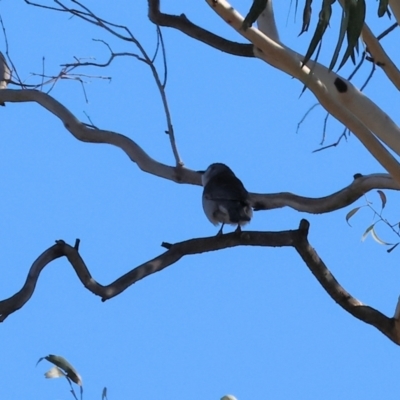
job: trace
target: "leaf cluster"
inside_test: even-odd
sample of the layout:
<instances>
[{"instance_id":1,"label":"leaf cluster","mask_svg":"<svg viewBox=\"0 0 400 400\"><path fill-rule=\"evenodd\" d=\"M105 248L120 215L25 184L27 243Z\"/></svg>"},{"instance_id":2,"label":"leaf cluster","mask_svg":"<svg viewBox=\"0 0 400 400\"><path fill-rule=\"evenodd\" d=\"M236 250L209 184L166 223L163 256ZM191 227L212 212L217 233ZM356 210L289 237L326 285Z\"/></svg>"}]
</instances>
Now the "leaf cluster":
<instances>
[{"instance_id":1,"label":"leaf cluster","mask_svg":"<svg viewBox=\"0 0 400 400\"><path fill-rule=\"evenodd\" d=\"M366 10L366 0L341 0L342 10L342 14L338 40L328 69L333 69L338 61L340 51L342 49L345 37L347 38L347 47L340 63L338 69L342 68L350 57L354 65L356 60L355 53L359 51L358 44L359 40L365 20ZM317 58L322 45L323 37L330 22L332 14L332 7L336 0L321 0L321 6L316 27L302 64L305 64L309 61L317 50ZM243 23L243 29L246 29L254 23L264 10L269 0L253 0L252 5ZM304 0L303 13L303 21L300 35L307 31L310 25L312 14L312 0ZM390 18L390 13L388 9L388 0L379 0L377 13L380 18L387 14ZM295 7L297 11L298 4L298 0L296 0Z\"/></svg>"}]
</instances>

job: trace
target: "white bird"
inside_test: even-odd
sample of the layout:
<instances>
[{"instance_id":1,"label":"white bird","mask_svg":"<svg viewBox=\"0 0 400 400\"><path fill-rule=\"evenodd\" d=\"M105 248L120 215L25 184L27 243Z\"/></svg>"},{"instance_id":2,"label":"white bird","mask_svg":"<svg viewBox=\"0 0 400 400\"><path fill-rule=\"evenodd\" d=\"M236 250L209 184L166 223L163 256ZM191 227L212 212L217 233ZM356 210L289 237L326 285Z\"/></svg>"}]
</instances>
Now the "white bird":
<instances>
[{"instance_id":1,"label":"white bird","mask_svg":"<svg viewBox=\"0 0 400 400\"><path fill-rule=\"evenodd\" d=\"M215 225L223 223L217 235L222 234L224 224L238 225L236 231L241 232L241 226L246 224L251 220L253 212L250 203L248 193L243 184L235 175L229 167L221 163L213 163L202 174L202 183L204 188L203 192L202 201L204 211L208 219Z\"/></svg>"}]
</instances>

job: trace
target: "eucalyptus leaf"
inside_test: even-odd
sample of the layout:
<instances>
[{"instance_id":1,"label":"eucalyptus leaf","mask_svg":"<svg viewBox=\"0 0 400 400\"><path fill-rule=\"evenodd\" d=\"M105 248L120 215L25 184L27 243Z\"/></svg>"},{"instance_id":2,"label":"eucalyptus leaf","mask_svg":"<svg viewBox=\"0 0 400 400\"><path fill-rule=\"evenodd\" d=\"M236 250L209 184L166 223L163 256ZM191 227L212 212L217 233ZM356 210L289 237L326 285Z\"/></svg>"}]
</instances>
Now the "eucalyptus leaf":
<instances>
[{"instance_id":1,"label":"eucalyptus leaf","mask_svg":"<svg viewBox=\"0 0 400 400\"><path fill-rule=\"evenodd\" d=\"M387 13L389 17L389 19L391 15L389 11L388 6L389 0L379 0L378 12L378 16L381 18L382 17Z\"/></svg>"},{"instance_id":2,"label":"eucalyptus leaf","mask_svg":"<svg viewBox=\"0 0 400 400\"><path fill-rule=\"evenodd\" d=\"M342 60L339 66L339 69L345 64L350 56L354 64L355 62L354 48L358 50L358 43L364 23L366 10L365 0L346 0L346 4L348 4L349 17L347 29L347 37L348 45Z\"/></svg>"},{"instance_id":3,"label":"eucalyptus leaf","mask_svg":"<svg viewBox=\"0 0 400 400\"><path fill-rule=\"evenodd\" d=\"M335 48L333 56L331 62L329 66L329 70L333 69L337 61L339 54L341 48L347 31L349 20L349 12L346 3L345 4L343 10L341 23L338 41Z\"/></svg>"},{"instance_id":4,"label":"eucalyptus leaf","mask_svg":"<svg viewBox=\"0 0 400 400\"><path fill-rule=\"evenodd\" d=\"M362 207L357 207L353 209L348 212L346 216L346 222L351 226L349 222L350 218L356 214L359 210Z\"/></svg>"},{"instance_id":5,"label":"eucalyptus leaf","mask_svg":"<svg viewBox=\"0 0 400 400\"><path fill-rule=\"evenodd\" d=\"M312 4L312 0L305 0L305 2L303 10L303 21L301 31L299 34L299 36L303 33L307 31L309 27L312 13L312 9L311 4Z\"/></svg>"},{"instance_id":6,"label":"eucalyptus leaf","mask_svg":"<svg viewBox=\"0 0 400 400\"><path fill-rule=\"evenodd\" d=\"M251 27L253 23L254 23L264 10L265 9L268 2L268 0L253 0L253 3L251 7L242 24L243 31L244 30L245 30L250 27Z\"/></svg>"},{"instance_id":7,"label":"eucalyptus leaf","mask_svg":"<svg viewBox=\"0 0 400 400\"><path fill-rule=\"evenodd\" d=\"M371 230L371 235L376 242L382 245L393 245L393 243L390 243L386 242L379 238L375 230L375 228L374 226Z\"/></svg>"},{"instance_id":8,"label":"eucalyptus leaf","mask_svg":"<svg viewBox=\"0 0 400 400\"><path fill-rule=\"evenodd\" d=\"M75 383L80 386L82 386L82 380L79 374L75 369L66 359L61 356L54 355L50 355L43 357L38 360L37 364L43 360L44 359L45 359L58 367L63 370L68 378Z\"/></svg>"},{"instance_id":9,"label":"eucalyptus leaf","mask_svg":"<svg viewBox=\"0 0 400 400\"><path fill-rule=\"evenodd\" d=\"M321 10L319 14L319 18L317 26L303 61L302 65L304 65L308 62L322 40L324 34L329 24L330 19L332 14L332 5L336 0L324 0L322 4Z\"/></svg>"},{"instance_id":10,"label":"eucalyptus leaf","mask_svg":"<svg viewBox=\"0 0 400 400\"><path fill-rule=\"evenodd\" d=\"M367 228L362 236L361 241L364 241L368 235L374 227L376 223L376 222L374 223Z\"/></svg>"}]
</instances>

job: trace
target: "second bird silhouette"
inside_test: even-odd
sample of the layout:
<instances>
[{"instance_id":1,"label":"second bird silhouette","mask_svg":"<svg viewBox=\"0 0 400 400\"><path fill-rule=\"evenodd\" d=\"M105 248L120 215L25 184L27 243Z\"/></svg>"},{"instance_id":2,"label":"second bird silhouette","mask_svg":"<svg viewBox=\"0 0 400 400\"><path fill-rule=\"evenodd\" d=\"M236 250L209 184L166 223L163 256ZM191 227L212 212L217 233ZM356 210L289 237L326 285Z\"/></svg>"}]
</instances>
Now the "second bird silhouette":
<instances>
[{"instance_id":1,"label":"second bird silhouette","mask_svg":"<svg viewBox=\"0 0 400 400\"><path fill-rule=\"evenodd\" d=\"M247 224L251 220L253 212L249 200L249 195L242 182L238 179L230 168L224 164L220 163L214 163L209 166L206 171L202 172L202 183L204 188L203 192L202 201L204 211L208 219L215 225L223 224L217 234L221 236L224 224L237 225L237 232L241 232L241 226Z\"/></svg>"}]
</instances>

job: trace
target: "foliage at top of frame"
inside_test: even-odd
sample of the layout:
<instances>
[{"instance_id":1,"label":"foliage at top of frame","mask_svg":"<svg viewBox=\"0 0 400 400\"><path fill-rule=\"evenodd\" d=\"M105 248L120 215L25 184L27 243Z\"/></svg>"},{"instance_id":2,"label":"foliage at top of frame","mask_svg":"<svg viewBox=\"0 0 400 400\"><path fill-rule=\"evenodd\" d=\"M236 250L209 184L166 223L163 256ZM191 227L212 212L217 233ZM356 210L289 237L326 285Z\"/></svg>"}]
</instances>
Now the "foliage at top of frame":
<instances>
[{"instance_id":1,"label":"foliage at top of frame","mask_svg":"<svg viewBox=\"0 0 400 400\"><path fill-rule=\"evenodd\" d=\"M333 54L329 69L333 69L337 63L338 57L344 41L347 36L347 47L338 68L339 70L350 58L355 65L355 50L358 54L358 41L364 24L366 11L366 0L342 0L342 14L338 41ZM321 0L321 8L319 14L318 22L309 46L303 61L304 64L308 62L317 49L317 56L322 43L323 36L329 24L332 13L332 6L336 0ZM254 23L266 7L268 0L253 0L252 5L243 23L243 29L246 29ZM304 0L303 15L303 23L300 35L308 30L312 14L312 0ZM390 18L390 13L388 9L388 0L379 0L378 10L377 11L378 17L383 17L386 13ZM295 7L297 11L298 0L296 0Z\"/></svg>"}]
</instances>

